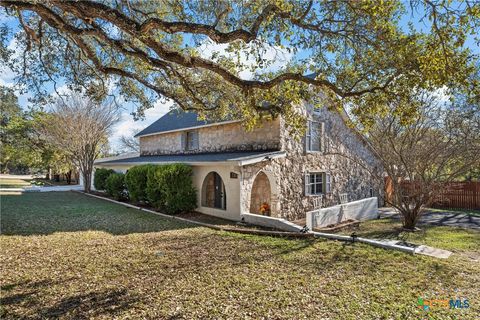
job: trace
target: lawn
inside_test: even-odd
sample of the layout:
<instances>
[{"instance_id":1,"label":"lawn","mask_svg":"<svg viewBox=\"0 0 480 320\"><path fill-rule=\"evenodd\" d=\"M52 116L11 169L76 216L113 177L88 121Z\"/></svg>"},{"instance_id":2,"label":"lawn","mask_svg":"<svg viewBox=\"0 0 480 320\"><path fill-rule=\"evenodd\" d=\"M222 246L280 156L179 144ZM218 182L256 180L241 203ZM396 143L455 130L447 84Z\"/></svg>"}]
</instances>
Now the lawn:
<instances>
[{"instance_id":1,"label":"lawn","mask_svg":"<svg viewBox=\"0 0 480 320\"><path fill-rule=\"evenodd\" d=\"M7 175L3 175L0 179L0 188L23 188L29 186L35 185L46 186L60 186L67 185L67 182L64 180L59 181L49 180L43 178L25 179L21 179L17 177L13 178ZM75 184L73 180L72 184Z\"/></svg>"},{"instance_id":2,"label":"lawn","mask_svg":"<svg viewBox=\"0 0 480 320\"><path fill-rule=\"evenodd\" d=\"M349 230L340 231L340 233L350 235L353 231L359 236L368 238L389 239L402 240L410 243L419 244L423 244L451 251L458 255L471 258L480 261L480 232L471 229L457 228L445 226L434 226L420 225L420 231L414 232L407 232L403 230L401 222L399 220L383 218L385 219L372 220L361 222L359 227Z\"/></svg>"},{"instance_id":3,"label":"lawn","mask_svg":"<svg viewBox=\"0 0 480 320\"><path fill-rule=\"evenodd\" d=\"M20 179L12 178L1 178L0 181L0 188L22 188L31 185L29 180Z\"/></svg>"},{"instance_id":4,"label":"lawn","mask_svg":"<svg viewBox=\"0 0 480 320\"><path fill-rule=\"evenodd\" d=\"M74 319L99 318L202 319L208 318L285 319L319 318L332 319L418 319L430 316L437 319L475 319L480 312L479 262L460 254L455 255L447 260L439 260L424 256L414 256L355 243L351 244L322 240L297 240L243 235L216 231L170 220L76 193L33 193L1 196L1 251L0 256L1 318L67 318ZM426 299L468 298L471 307L467 309L433 309L427 313L416 307L418 297ZM460 247L459 252L470 252L478 240L477 234L463 240L471 244ZM439 235L427 235L430 241Z\"/></svg>"}]
</instances>

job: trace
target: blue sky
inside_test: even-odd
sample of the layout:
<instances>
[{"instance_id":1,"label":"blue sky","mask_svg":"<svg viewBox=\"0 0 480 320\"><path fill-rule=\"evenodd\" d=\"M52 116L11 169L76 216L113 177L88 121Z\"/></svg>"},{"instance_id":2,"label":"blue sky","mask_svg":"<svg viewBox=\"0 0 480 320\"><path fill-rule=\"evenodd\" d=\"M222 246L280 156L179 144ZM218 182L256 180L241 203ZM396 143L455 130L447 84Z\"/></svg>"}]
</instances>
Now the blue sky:
<instances>
[{"instance_id":1,"label":"blue sky","mask_svg":"<svg viewBox=\"0 0 480 320\"><path fill-rule=\"evenodd\" d=\"M162 103L159 101L153 108L146 111L144 120L134 121L131 114L135 109L134 105L126 104L122 104L122 111L121 120L115 127L110 140L113 149L118 151L118 140L121 135L131 135L136 131L144 128L163 115L168 111L173 103ZM424 19L424 21L419 21L423 14L420 9L402 17L401 26L406 28L409 22L412 22L414 26L417 30L429 30L430 26L428 19ZM278 50L278 48L271 48L264 54L275 63L270 68L274 70L282 67L285 62L293 57L284 50ZM15 74L9 69L4 66L0 66L0 85L14 86L15 78ZM16 19L6 16L4 11L0 10L0 24L5 24L15 32L19 32L19 26ZM208 56L214 51L224 53L225 45L216 45L211 42L205 44L203 51L204 56ZM475 52L480 53L480 49L479 44L475 42L472 37L467 40L467 46ZM29 93L19 95L19 101L22 107L28 107L28 101ZM10 49L15 49L15 43L11 38L10 45ZM241 76L247 78L252 75L245 71ZM53 88L46 87L47 90L53 90ZM60 88L60 90L66 90L66 88ZM245 63L249 62L246 58Z\"/></svg>"}]
</instances>

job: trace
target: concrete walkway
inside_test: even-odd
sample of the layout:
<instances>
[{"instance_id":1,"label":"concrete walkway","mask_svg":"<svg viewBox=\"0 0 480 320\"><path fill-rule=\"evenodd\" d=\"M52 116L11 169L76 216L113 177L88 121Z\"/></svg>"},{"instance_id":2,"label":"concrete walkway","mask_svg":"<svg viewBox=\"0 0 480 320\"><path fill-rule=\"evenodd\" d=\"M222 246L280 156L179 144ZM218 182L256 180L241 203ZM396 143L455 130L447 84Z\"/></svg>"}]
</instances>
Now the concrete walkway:
<instances>
[{"instance_id":1,"label":"concrete walkway","mask_svg":"<svg viewBox=\"0 0 480 320\"><path fill-rule=\"evenodd\" d=\"M450 212L446 211L442 212L432 211L426 211L420 218L418 224L421 225L426 225L445 226L466 228L471 229L480 230L480 216L469 215L464 213L456 212ZM381 218L389 218L396 219L400 220L400 216L396 210L392 208L379 208Z\"/></svg>"},{"instance_id":2,"label":"concrete walkway","mask_svg":"<svg viewBox=\"0 0 480 320\"><path fill-rule=\"evenodd\" d=\"M66 191L83 190L83 186L79 185L67 185L63 186L27 186L23 188L0 188L0 192L51 192Z\"/></svg>"}]
</instances>

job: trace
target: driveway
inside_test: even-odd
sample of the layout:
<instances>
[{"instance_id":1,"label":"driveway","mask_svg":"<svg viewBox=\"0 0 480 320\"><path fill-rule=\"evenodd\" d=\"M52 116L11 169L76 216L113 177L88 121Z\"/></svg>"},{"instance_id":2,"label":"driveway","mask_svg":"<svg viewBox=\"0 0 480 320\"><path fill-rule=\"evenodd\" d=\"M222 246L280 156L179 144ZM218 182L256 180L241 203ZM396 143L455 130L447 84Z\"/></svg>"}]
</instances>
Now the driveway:
<instances>
[{"instance_id":1,"label":"driveway","mask_svg":"<svg viewBox=\"0 0 480 320\"><path fill-rule=\"evenodd\" d=\"M426 211L420 218L418 224L421 225L427 225L446 226L466 228L480 230L480 217L463 213L457 212L451 211L453 212L445 211L441 212L433 211ZM392 208L380 208L380 218L386 218L401 219L397 211Z\"/></svg>"}]
</instances>

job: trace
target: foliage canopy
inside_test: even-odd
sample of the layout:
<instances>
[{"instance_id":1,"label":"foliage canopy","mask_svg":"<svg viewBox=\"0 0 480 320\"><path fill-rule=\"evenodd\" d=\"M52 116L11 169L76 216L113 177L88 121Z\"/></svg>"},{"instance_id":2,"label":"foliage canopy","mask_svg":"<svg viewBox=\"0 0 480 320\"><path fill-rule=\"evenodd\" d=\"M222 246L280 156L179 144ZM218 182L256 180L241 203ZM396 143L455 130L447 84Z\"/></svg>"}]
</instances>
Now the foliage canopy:
<instances>
[{"instance_id":1,"label":"foliage canopy","mask_svg":"<svg viewBox=\"0 0 480 320\"><path fill-rule=\"evenodd\" d=\"M160 98L172 100L183 109L194 109L213 117L234 113L253 125L264 113L283 114L293 127L297 124L292 106L304 99L316 104L326 104L314 99L321 92L340 104L353 105L357 114L371 115L386 111L384 103L413 90L433 90L440 87L461 88L466 92L478 95L479 83L469 77L474 73L479 53L471 51L465 44L466 39L473 37L476 42L480 25L480 3L473 1L453 2L446 0L412 0L408 3L398 0L375 1L324 0L214 1L167 0L159 1L70 1L0 0L8 15L16 17L23 31L16 36L17 47L22 53L14 55L8 51L4 35L1 56L20 75L19 82L38 93L39 100L46 97L44 83L64 82L70 85L82 85L90 95L101 98L108 94L112 83L121 95L139 106L134 116L143 117L145 109ZM401 20L413 11L426 22L426 30L417 30L411 25L406 29ZM282 68L271 68L278 57L267 57L272 50L289 56ZM213 43L226 50L215 50L208 46ZM12 30L2 29L2 36ZM402 110L408 117L411 110Z\"/></svg>"}]
</instances>

